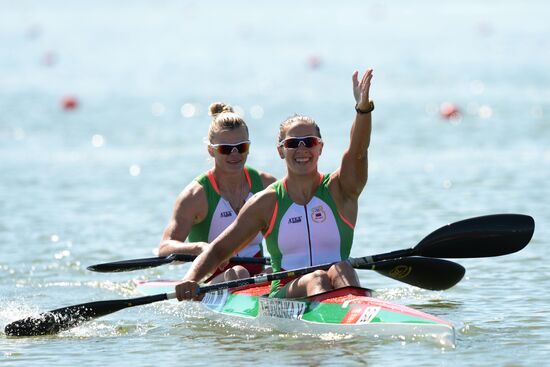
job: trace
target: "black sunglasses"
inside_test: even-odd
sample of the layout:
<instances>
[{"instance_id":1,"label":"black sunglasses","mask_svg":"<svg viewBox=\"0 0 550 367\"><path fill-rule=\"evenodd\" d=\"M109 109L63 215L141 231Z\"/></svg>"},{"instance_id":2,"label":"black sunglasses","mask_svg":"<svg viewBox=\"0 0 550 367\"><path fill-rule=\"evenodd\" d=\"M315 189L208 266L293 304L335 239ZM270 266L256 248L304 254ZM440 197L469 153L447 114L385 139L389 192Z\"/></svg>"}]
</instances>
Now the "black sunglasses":
<instances>
[{"instance_id":1,"label":"black sunglasses","mask_svg":"<svg viewBox=\"0 0 550 367\"><path fill-rule=\"evenodd\" d=\"M213 148L219 153L224 155L228 155L235 151L242 154L248 152L250 146L250 142L251 141L247 140L234 144L208 144Z\"/></svg>"},{"instance_id":2,"label":"black sunglasses","mask_svg":"<svg viewBox=\"0 0 550 367\"><path fill-rule=\"evenodd\" d=\"M291 137L283 140L277 145L286 147L284 148L296 149L302 144L307 148L311 148L321 143L322 139L316 136L306 136L302 137Z\"/></svg>"}]
</instances>

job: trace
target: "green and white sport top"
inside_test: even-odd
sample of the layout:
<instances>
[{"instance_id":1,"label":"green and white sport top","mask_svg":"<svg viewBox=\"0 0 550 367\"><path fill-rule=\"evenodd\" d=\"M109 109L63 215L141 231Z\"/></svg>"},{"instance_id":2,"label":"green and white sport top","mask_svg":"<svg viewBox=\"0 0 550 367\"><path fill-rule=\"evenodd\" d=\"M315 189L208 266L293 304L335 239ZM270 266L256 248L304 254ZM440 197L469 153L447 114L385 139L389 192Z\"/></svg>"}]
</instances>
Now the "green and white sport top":
<instances>
[{"instance_id":1,"label":"green and white sport top","mask_svg":"<svg viewBox=\"0 0 550 367\"><path fill-rule=\"evenodd\" d=\"M188 242L211 242L232 223L236 220L237 214L226 199L221 196L212 169L195 179L203 188L206 194L208 203L208 211L207 215L203 221L192 226L188 238ZM250 188L250 191L246 199L247 200L255 193L263 190L263 184L259 173L251 167L245 166L244 172ZM263 236L260 231L257 235L247 246L234 256L241 256L245 257L262 256L262 242Z\"/></svg>"},{"instance_id":2,"label":"green and white sport top","mask_svg":"<svg viewBox=\"0 0 550 367\"><path fill-rule=\"evenodd\" d=\"M312 199L305 205L299 205L293 202L286 189L286 181L279 180L273 184L277 195L277 203L268 228L265 234L267 249L271 257L271 265L274 272L345 260L349 258L353 239L354 226L338 212L328 186L330 175L320 175L320 184ZM285 282L273 281L272 286L272 292L278 289Z\"/></svg>"}]
</instances>

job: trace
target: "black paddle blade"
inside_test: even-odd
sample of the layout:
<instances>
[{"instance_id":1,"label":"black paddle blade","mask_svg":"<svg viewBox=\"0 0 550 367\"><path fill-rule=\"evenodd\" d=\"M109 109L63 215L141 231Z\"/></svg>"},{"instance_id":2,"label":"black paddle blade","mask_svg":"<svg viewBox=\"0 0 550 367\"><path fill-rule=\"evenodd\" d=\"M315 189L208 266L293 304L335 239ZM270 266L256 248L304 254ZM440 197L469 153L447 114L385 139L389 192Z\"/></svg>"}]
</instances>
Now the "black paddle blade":
<instances>
[{"instance_id":1,"label":"black paddle blade","mask_svg":"<svg viewBox=\"0 0 550 367\"><path fill-rule=\"evenodd\" d=\"M105 263L88 266L87 269L92 271L99 272L123 272L143 269L155 267L170 263L175 261L175 255L168 255L170 256L161 257L141 258L139 259L127 260Z\"/></svg>"},{"instance_id":2,"label":"black paddle blade","mask_svg":"<svg viewBox=\"0 0 550 367\"><path fill-rule=\"evenodd\" d=\"M534 232L534 220L531 216L518 214L498 214L472 218L449 224L433 232L412 249L415 255L446 258L471 258L500 256L516 252L524 248L530 241Z\"/></svg>"},{"instance_id":3,"label":"black paddle blade","mask_svg":"<svg viewBox=\"0 0 550 367\"><path fill-rule=\"evenodd\" d=\"M383 275L402 282L421 288L432 290L443 290L451 288L459 282L463 277L465 273L465 268L458 264L447 260L418 257L411 257L392 260L381 261L360 266L358 268L374 270Z\"/></svg>"},{"instance_id":4,"label":"black paddle blade","mask_svg":"<svg viewBox=\"0 0 550 367\"><path fill-rule=\"evenodd\" d=\"M113 300L93 302L70 306L46 312L10 323L5 328L5 334L9 336L34 336L55 334L61 331L77 326L83 322L109 314L129 307L160 301L166 299L166 294L158 294L160 295L149 296L123 300Z\"/></svg>"}]
</instances>

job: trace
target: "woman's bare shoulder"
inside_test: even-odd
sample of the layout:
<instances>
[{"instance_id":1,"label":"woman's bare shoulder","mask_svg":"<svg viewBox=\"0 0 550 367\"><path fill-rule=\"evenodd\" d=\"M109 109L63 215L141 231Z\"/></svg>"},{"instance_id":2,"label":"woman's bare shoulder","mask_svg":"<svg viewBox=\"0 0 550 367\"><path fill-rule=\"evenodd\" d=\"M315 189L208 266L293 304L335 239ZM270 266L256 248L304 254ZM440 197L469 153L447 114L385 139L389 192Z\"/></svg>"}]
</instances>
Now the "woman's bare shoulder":
<instances>
[{"instance_id":1,"label":"woman's bare shoulder","mask_svg":"<svg viewBox=\"0 0 550 367\"><path fill-rule=\"evenodd\" d=\"M264 188L268 187L270 185L277 180L274 176L269 173L265 172L259 171L259 174L261 178L263 185Z\"/></svg>"}]
</instances>

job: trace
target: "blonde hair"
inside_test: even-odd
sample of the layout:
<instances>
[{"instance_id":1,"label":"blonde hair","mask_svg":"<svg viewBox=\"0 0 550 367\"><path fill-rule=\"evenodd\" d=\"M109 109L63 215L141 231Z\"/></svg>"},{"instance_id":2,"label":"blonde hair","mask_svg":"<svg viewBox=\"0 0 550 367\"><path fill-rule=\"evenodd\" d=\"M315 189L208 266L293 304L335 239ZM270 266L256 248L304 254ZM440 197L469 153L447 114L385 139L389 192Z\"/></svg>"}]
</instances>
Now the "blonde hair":
<instances>
[{"instance_id":1,"label":"blonde hair","mask_svg":"<svg viewBox=\"0 0 550 367\"><path fill-rule=\"evenodd\" d=\"M286 132L291 125L296 122L304 122L305 124L314 126L317 134L319 138L322 138L319 126L317 124L312 118L304 115L295 114L289 117L284 121L280 125L279 129L278 142L280 142L284 140L286 136Z\"/></svg>"},{"instance_id":2,"label":"blonde hair","mask_svg":"<svg viewBox=\"0 0 550 367\"><path fill-rule=\"evenodd\" d=\"M211 143L214 135L222 131L227 130L231 130L243 127L248 135L248 128L245 122L240 115L235 113L232 106L221 102L213 102L209 107L209 115L213 117L208 131L208 139Z\"/></svg>"}]
</instances>

